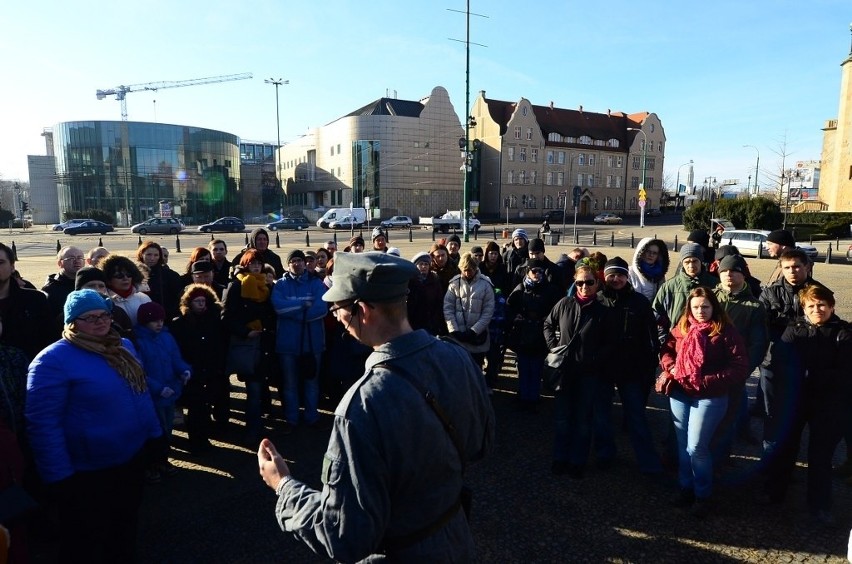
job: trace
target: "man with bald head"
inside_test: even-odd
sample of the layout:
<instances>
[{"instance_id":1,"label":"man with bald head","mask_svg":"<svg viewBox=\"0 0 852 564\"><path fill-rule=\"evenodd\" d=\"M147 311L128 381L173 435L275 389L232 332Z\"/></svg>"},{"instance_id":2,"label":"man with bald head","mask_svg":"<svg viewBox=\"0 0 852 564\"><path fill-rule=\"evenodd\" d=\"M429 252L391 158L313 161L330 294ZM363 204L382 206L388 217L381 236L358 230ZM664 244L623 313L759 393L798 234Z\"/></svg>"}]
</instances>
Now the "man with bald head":
<instances>
[{"instance_id":1,"label":"man with bald head","mask_svg":"<svg viewBox=\"0 0 852 564\"><path fill-rule=\"evenodd\" d=\"M57 265L59 269L58 273L50 274L41 290L47 294L49 311L52 317L61 316L67 296L74 290L76 273L86 265L86 255L82 250L76 247L70 246L61 248L57 255Z\"/></svg>"}]
</instances>

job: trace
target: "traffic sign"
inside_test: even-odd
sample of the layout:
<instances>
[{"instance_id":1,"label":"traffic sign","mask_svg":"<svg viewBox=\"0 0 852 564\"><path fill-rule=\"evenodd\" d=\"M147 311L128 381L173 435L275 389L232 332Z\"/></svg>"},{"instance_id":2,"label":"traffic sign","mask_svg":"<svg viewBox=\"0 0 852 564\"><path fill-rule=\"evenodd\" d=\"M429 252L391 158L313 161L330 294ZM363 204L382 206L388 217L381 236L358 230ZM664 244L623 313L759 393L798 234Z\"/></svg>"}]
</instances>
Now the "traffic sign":
<instances>
[{"instance_id":1,"label":"traffic sign","mask_svg":"<svg viewBox=\"0 0 852 564\"><path fill-rule=\"evenodd\" d=\"M646 205L646 201L643 199L641 199L638 203L638 204L640 208L644 208Z\"/></svg>"}]
</instances>

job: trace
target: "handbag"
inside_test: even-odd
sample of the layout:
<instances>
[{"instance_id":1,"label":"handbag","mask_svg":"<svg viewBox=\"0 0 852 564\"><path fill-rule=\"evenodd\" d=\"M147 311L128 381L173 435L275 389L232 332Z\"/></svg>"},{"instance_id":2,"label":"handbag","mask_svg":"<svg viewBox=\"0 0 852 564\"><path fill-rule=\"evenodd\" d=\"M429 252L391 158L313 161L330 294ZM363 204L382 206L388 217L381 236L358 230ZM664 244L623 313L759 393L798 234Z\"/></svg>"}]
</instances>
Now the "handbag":
<instances>
[{"instance_id":1,"label":"handbag","mask_svg":"<svg viewBox=\"0 0 852 564\"><path fill-rule=\"evenodd\" d=\"M569 349L569 345L560 345L550 350L545 359L542 375L543 385L546 390L553 393L561 391L564 383L563 381L567 364L567 353Z\"/></svg>"},{"instance_id":2,"label":"handbag","mask_svg":"<svg viewBox=\"0 0 852 564\"><path fill-rule=\"evenodd\" d=\"M307 332L310 349L312 349L312 336L306 320L307 310L303 310L301 339L300 348L300 353L296 359L296 369L300 379L307 381L315 379L317 375L316 355L309 350L307 353L305 350L305 335Z\"/></svg>"},{"instance_id":3,"label":"handbag","mask_svg":"<svg viewBox=\"0 0 852 564\"><path fill-rule=\"evenodd\" d=\"M675 386L675 380L667 371L662 371L655 381L655 390L656 392L669 397Z\"/></svg>"},{"instance_id":4,"label":"handbag","mask_svg":"<svg viewBox=\"0 0 852 564\"><path fill-rule=\"evenodd\" d=\"M226 370L228 374L237 374L241 376L253 376L255 373L260 360L261 353L260 346L260 338L255 338L243 337L232 335L230 341L227 357Z\"/></svg>"}]
</instances>

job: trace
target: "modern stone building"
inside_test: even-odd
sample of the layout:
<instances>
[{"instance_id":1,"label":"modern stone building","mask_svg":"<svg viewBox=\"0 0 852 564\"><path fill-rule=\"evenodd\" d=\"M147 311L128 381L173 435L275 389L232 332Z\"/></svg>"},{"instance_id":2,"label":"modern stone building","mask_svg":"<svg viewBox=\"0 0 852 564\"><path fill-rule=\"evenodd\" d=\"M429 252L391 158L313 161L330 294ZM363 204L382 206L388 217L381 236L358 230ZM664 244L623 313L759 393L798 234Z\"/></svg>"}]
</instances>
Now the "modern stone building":
<instances>
[{"instance_id":1,"label":"modern stone building","mask_svg":"<svg viewBox=\"0 0 852 564\"><path fill-rule=\"evenodd\" d=\"M819 197L824 206L825 211L836 212L852 212L852 47L850 47L850 53L841 64L841 80L839 108L837 118L827 120L823 129L824 133L821 160Z\"/></svg>"},{"instance_id":2,"label":"modern stone building","mask_svg":"<svg viewBox=\"0 0 852 564\"><path fill-rule=\"evenodd\" d=\"M302 202L305 207L320 208L356 206L364 208L367 197L374 216L401 214L412 216L431 215L461 208L463 180L458 140L465 134L445 88L437 86L424 99L413 101L384 97L370 103L324 126L312 129L304 136L283 146L279 151L281 176L287 202Z\"/></svg>"},{"instance_id":3,"label":"modern stone building","mask_svg":"<svg viewBox=\"0 0 852 564\"><path fill-rule=\"evenodd\" d=\"M609 211L622 214L639 214L639 188L643 181L646 194L646 208L660 207L666 138L660 119L653 113L626 114L621 112L598 113L585 111L581 106L576 110L534 105L524 98L514 102L487 99L482 90L473 105L470 138L479 142L476 166L478 173L478 193L472 195L473 200L479 199L479 213L486 216L507 215L511 218L540 218L546 211L572 207L572 194L575 186L580 187L579 214L586 215Z\"/></svg>"}]
</instances>

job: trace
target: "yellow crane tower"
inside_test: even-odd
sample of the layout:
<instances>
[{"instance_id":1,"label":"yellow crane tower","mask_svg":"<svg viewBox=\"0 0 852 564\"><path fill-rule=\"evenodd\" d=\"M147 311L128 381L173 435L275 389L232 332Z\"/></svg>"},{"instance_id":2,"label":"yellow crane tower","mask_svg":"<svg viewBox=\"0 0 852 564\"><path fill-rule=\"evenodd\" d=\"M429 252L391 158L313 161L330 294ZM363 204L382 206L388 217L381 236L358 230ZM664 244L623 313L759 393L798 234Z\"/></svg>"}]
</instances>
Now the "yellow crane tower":
<instances>
[{"instance_id":1,"label":"yellow crane tower","mask_svg":"<svg viewBox=\"0 0 852 564\"><path fill-rule=\"evenodd\" d=\"M122 121L127 121L128 115L126 101L126 94L131 92L142 91L156 91L161 89L172 88L250 79L253 77L251 73L236 74L201 78L179 81L165 81L128 85L119 85L114 88L105 90L96 90L96 96L100 101L108 96L114 95L116 100L121 101L121 115Z\"/></svg>"}]
</instances>

